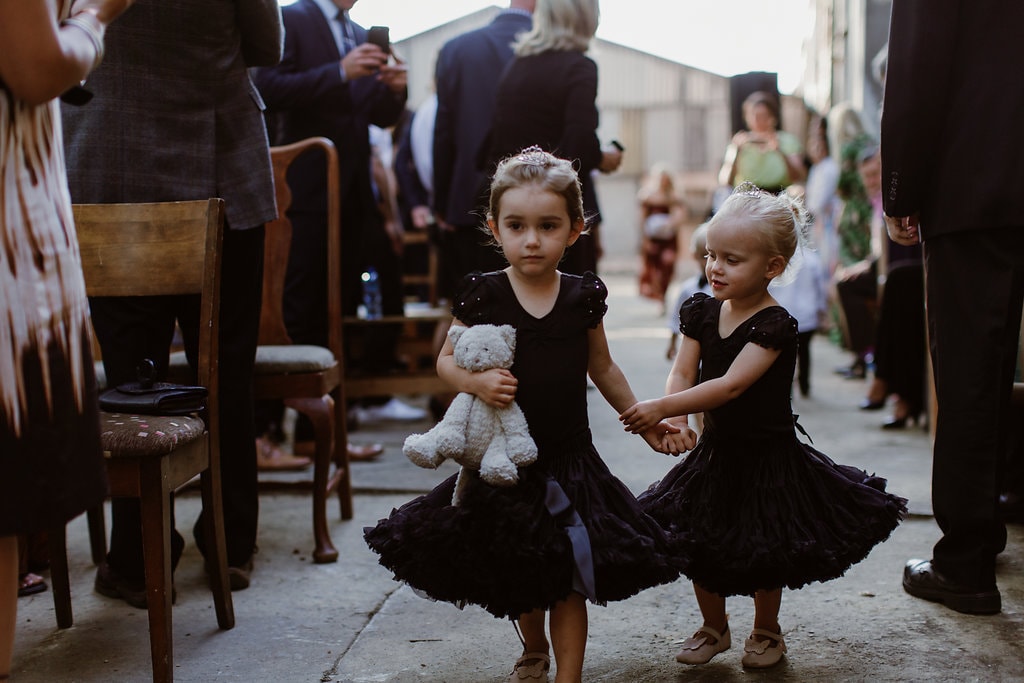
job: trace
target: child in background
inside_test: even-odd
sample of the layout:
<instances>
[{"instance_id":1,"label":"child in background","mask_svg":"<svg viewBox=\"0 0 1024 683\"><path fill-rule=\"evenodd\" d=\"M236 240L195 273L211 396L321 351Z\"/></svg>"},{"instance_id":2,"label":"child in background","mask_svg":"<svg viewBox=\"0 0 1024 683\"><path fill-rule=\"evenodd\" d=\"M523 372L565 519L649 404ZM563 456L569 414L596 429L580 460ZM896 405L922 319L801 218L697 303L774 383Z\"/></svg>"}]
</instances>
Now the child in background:
<instances>
[{"instance_id":1,"label":"child in background","mask_svg":"<svg viewBox=\"0 0 1024 683\"><path fill-rule=\"evenodd\" d=\"M595 274L569 275L556 270L565 250L579 238L585 227L580 185L572 164L533 147L500 163L492 180L487 225L510 265L502 271L468 274L453 302L454 325L507 324L517 328L513 368L472 373L454 365L452 342L447 339L437 362L438 374L459 391L471 393L493 407L508 406L514 399L522 408L539 451L537 462L519 470L519 483L506 489L488 486L474 473L457 506L451 505L456 475L405 505L365 532L366 541L396 577L437 600L480 605L493 615L517 620L524 649L508 680L548 681L549 646L555 653L557 683L580 683L587 635L587 600L599 604L624 599L646 588L678 579L681 565L665 531L641 510L632 493L608 470L593 445L588 424L587 374L608 402L620 412L636 402L633 392L609 351L602 321L606 308L607 287ZM679 429L657 422L643 434L650 445L659 446L666 433ZM546 612L550 612L550 642L545 632Z\"/></svg>"},{"instance_id":2,"label":"child in background","mask_svg":"<svg viewBox=\"0 0 1024 683\"><path fill-rule=\"evenodd\" d=\"M810 350L812 338L826 318L828 310L828 292L830 279L822 259L814 249L806 247L799 250L799 256L790 267L794 273L790 279L780 278L773 281L769 287L769 294L796 319L798 328L797 340L798 344L797 381L801 395L805 398L809 396L811 371Z\"/></svg>"},{"instance_id":3,"label":"child in background","mask_svg":"<svg viewBox=\"0 0 1024 683\"><path fill-rule=\"evenodd\" d=\"M638 193L640 216L639 224L641 241L641 268L639 276L639 293L644 297L658 302L664 315L667 303L665 297L675 272L678 250L678 235L687 217L687 208L676 187L672 172L666 164L658 163L653 166Z\"/></svg>"},{"instance_id":4,"label":"child in background","mask_svg":"<svg viewBox=\"0 0 1024 683\"><path fill-rule=\"evenodd\" d=\"M670 361L674 359L679 336L679 311L682 304L695 293L700 292L711 294L711 290L705 272L706 242L707 223L703 223L695 229L691 237L690 246L690 253L698 268L698 272L682 283L675 305L668 310L667 319L667 325L671 332L669 344L665 357Z\"/></svg>"},{"instance_id":5,"label":"child in background","mask_svg":"<svg viewBox=\"0 0 1024 683\"><path fill-rule=\"evenodd\" d=\"M668 417L681 431L666 434L664 451L691 453L638 498L644 510L681 539L681 548L704 621L676 656L678 662L701 665L732 646L726 610L726 596L751 595L755 601L754 627L744 645L743 667L766 668L777 664L787 650L778 619L783 587L795 588L840 576L892 532L906 512L906 500L885 492L885 480L849 466L840 465L797 439L790 398L797 352L797 323L771 296L767 285L783 273L804 233L806 213L796 201L784 195L774 196L748 184L739 186L708 224L706 270L715 298L698 293L685 303L681 312L682 343L668 378L666 397L640 402L619 416L629 432L645 433ZM686 414L704 411L705 425L698 443L685 422Z\"/></svg>"}]
</instances>

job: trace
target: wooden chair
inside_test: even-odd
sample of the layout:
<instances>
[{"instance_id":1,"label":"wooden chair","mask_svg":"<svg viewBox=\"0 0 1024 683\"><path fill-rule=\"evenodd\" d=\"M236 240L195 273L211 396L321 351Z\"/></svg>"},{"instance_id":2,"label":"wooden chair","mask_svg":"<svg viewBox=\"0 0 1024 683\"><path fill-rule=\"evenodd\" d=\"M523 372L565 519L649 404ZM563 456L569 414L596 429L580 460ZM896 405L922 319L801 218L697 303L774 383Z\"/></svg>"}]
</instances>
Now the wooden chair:
<instances>
[{"instance_id":1,"label":"wooden chair","mask_svg":"<svg viewBox=\"0 0 1024 683\"><path fill-rule=\"evenodd\" d=\"M256 399L279 400L309 418L314 429L313 519L314 546L313 557L316 563L335 562L339 554L330 538L325 502L332 491L338 494L342 519L352 519L353 507L347 445L341 314L340 182L337 154L333 143L326 138L318 137L271 148L278 212L278 219L266 225L262 310L254 382ZM285 327L283 315L283 295L293 227L286 213L291 203L291 194L287 181L288 168L298 156L319 149L325 157L328 189L327 288L328 348L294 344Z\"/></svg>"},{"instance_id":2,"label":"wooden chair","mask_svg":"<svg viewBox=\"0 0 1024 683\"><path fill-rule=\"evenodd\" d=\"M418 271L407 270L403 274L403 287L406 291L407 297L409 291L425 291L424 302L432 308L438 308L440 301L438 290L439 268L439 258L436 246L432 243L429 233L425 230L404 231L403 238L403 243L406 249L419 249L424 251L424 267Z\"/></svg>"},{"instance_id":3,"label":"wooden chair","mask_svg":"<svg viewBox=\"0 0 1024 683\"><path fill-rule=\"evenodd\" d=\"M208 200L144 204L74 205L74 211L87 293L91 296L140 296L200 294L200 334L198 348L198 382L210 390L204 418L141 416L101 413L103 445L111 496L140 499L148 613L154 681L171 681L173 674L171 603L172 599L171 571L170 494L200 474L206 538L211 539L207 561L218 624L222 630L234 627L233 604L228 582L218 451L218 324L223 213L223 200ZM51 575L58 626L70 628L72 621L64 527L51 531Z\"/></svg>"}]
</instances>

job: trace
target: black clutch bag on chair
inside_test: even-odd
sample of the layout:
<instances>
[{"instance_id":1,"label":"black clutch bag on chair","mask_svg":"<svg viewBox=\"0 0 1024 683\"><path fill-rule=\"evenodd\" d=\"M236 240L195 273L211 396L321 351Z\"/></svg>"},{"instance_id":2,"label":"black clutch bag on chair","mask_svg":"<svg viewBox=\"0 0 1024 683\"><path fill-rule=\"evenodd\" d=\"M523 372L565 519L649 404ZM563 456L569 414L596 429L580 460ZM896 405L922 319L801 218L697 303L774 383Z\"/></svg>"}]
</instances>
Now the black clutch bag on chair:
<instances>
[{"instance_id":1,"label":"black clutch bag on chair","mask_svg":"<svg viewBox=\"0 0 1024 683\"><path fill-rule=\"evenodd\" d=\"M152 361L147 359L138 367L139 381L120 385L115 388L106 390L99 395L99 404L101 409L107 412L153 415L186 415L200 411L205 408L208 392L205 387L184 385L154 381L155 367Z\"/></svg>"}]
</instances>

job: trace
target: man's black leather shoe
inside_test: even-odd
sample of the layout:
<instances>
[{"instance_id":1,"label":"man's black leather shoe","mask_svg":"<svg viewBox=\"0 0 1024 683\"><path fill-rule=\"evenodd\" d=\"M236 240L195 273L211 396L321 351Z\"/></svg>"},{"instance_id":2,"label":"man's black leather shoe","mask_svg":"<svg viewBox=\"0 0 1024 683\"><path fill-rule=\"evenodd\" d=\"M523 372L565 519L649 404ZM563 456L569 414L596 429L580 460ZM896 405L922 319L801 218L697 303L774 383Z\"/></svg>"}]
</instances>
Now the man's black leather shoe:
<instances>
[{"instance_id":1,"label":"man's black leather shoe","mask_svg":"<svg viewBox=\"0 0 1024 683\"><path fill-rule=\"evenodd\" d=\"M981 590L955 583L942 575L932 565L932 561L928 560L913 559L908 561L903 574L903 586L906 592L916 597L940 603L951 609L962 613L987 615L999 613L1001 609L1001 597L998 589Z\"/></svg>"}]
</instances>

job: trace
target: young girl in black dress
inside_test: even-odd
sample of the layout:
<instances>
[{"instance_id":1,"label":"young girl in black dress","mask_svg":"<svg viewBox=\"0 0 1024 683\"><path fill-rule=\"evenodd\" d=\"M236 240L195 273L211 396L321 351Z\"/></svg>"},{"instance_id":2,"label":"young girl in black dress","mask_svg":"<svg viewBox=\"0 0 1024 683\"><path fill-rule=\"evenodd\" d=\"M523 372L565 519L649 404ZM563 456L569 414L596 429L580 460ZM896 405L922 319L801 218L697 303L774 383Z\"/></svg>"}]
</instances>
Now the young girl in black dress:
<instances>
[{"instance_id":1,"label":"young girl in black dress","mask_svg":"<svg viewBox=\"0 0 1024 683\"><path fill-rule=\"evenodd\" d=\"M743 666L762 669L778 663L786 649L778 619L783 587L795 588L840 576L890 534L906 511L904 499L885 493L885 481L852 467L840 465L797 439L789 398L797 353L797 322L768 294L768 284L784 272L803 235L806 214L800 205L784 195L778 197L745 183L732 194L710 222L707 234L706 272L715 298L698 293L681 305L680 324L683 340L668 379L666 397L637 403L619 416L629 432L643 432L667 417L681 429L664 437L663 450L675 453L693 451L638 499L645 511L678 536L704 622L675 658L682 663L703 664L732 645L725 608L726 595L753 595L755 606L754 627L744 646ZM704 412L704 428L699 441L686 424L686 414Z\"/></svg>"},{"instance_id":2,"label":"young girl in black dress","mask_svg":"<svg viewBox=\"0 0 1024 683\"><path fill-rule=\"evenodd\" d=\"M520 470L519 484L509 488L491 487L475 477L453 507L454 475L427 494L407 503L365 534L366 541L397 578L437 600L480 605L495 616L518 619L524 650L508 680L548 681L549 641L545 631L545 612L550 611L550 646L554 650L557 683L581 682L587 631L587 600L600 604L629 597L643 589L676 579L681 570L663 529L641 510L632 493L609 471L592 444L587 415L587 374L615 410L624 410L636 400L623 373L611 357L602 323L608 290L592 272L581 276L560 273L557 267L565 251L585 230L579 181L570 163L534 147L501 162L492 181L487 225L510 265L502 271L467 276L453 303L454 325L507 324L516 327L515 361L511 369L473 373L455 366L451 341L447 341L437 361L438 374L458 391L471 393L492 406L505 406L515 400L523 410L540 455L535 463ZM667 432L679 429L654 420L642 436L656 449Z\"/></svg>"}]
</instances>

